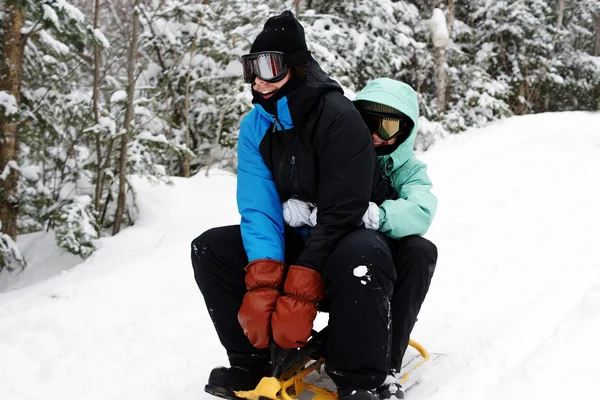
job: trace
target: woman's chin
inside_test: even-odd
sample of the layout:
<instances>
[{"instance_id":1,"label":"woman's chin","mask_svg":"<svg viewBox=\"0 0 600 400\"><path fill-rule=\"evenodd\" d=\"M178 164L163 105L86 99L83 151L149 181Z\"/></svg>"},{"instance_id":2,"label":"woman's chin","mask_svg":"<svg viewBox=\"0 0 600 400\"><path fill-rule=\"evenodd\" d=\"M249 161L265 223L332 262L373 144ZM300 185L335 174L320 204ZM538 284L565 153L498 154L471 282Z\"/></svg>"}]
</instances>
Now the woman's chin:
<instances>
[{"instance_id":1,"label":"woman's chin","mask_svg":"<svg viewBox=\"0 0 600 400\"><path fill-rule=\"evenodd\" d=\"M276 92L275 90L274 92L272 92L268 94L265 94L267 95L261 93L262 98L265 99L265 100L270 98L274 96Z\"/></svg>"}]
</instances>

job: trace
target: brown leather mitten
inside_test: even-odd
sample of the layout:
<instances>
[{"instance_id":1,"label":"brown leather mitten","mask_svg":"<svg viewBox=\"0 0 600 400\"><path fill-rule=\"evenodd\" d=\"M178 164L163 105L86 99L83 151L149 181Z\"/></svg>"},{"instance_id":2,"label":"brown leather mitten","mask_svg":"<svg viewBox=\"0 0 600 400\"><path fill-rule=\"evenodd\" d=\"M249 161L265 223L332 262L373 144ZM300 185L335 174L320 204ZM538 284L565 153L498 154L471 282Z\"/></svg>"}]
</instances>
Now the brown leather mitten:
<instances>
[{"instance_id":1,"label":"brown leather mitten","mask_svg":"<svg viewBox=\"0 0 600 400\"><path fill-rule=\"evenodd\" d=\"M284 279L286 268L286 264L282 262L268 259L259 259L248 264L245 269L246 271L245 281L247 292L244 296L241 307L238 313L238 320L244 332L254 347L261 349L268 347L271 335L271 315L275 309L277 299L280 295L280 290Z\"/></svg>"},{"instance_id":2,"label":"brown leather mitten","mask_svg":"<svg viewBox=\"0 0 600 400\"><path fill-rule=\"evenodd\" d=\"M272 313L271 322L274 341L282 348L293 348L304 347L311 335L314 320L317 314L317 302L323 299L325 291L323 280L320 273L312 269L300 266L291 266L287 275L284 286L284 294L277 299L275 311Z\"/></svg>"}]
</instances>

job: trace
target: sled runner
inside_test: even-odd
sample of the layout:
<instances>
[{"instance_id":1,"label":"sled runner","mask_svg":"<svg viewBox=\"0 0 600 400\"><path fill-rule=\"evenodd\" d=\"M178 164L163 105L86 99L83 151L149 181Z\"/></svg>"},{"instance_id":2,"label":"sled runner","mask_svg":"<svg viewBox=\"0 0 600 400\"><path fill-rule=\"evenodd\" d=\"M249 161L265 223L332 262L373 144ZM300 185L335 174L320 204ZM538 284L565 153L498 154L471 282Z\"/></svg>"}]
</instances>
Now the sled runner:
<instances>
[{"instance_id":1,"label":"sled runner","mask_svg":"<svg viewBox=\"0 0 600 400\"><path fill-rule=\"evenodd\" d=\"M234 392L237 398L253 400L294 400L298 399L329 400L336 400L338 396L332 381L321 371L325 361L324 356L327 339L327 327L320 332L314 332L307 345L300 349L282 349L272 344L271 349L271 358L273 366L272 376L263 378L254 390ZM415 380L411 380L411 373L427 362L432 358L425 348L411 339L409 346L416 351L412 352L402 369L402 376L399 381L406 389L419 383ZM222 393L212 391L207 386L207 392L220 397L224 397ZM437 358L437 354L432 357Z\"/></svg>"}]
</instances>

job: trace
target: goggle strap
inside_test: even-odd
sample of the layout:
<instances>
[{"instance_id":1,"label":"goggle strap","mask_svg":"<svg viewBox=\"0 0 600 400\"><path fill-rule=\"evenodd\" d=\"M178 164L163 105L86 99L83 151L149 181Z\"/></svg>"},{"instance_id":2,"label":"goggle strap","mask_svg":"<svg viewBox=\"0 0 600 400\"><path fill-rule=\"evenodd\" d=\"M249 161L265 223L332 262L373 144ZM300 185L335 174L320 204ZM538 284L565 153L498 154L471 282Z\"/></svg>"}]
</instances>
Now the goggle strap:
<instances>
[{"instance_id":1,"label":"goggle strap","mask_svg":"<svg viewBox=\"0 0 600 400\"><path fill-rule=\"evenodd\" d=\"M301 65L310 62L311 58L311 52L307 50L301 50L294 53L284 55L284 59L288 65L292 66L295 65Z\"/></svg>"}]
</instances>

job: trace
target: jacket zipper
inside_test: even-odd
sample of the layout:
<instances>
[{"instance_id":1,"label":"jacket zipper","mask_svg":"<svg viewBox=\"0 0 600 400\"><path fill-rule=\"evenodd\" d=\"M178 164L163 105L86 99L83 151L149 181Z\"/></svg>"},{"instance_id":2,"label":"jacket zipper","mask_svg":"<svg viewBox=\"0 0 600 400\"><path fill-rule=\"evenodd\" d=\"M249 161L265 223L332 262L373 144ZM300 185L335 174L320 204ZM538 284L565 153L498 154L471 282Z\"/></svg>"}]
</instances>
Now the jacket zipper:
<instances>
[{"instance_id":1,"label":"jacket zipper","mask_svg":"<svg viewBox=\"0 0 600 400\"><path fill-rule=\"evenodd\" d=\"M298 186L295 171L296 158L293 154L290 159L290 164L291 168L289 177L292 181L293 188L296 193L295 193L297 196L298 192ZM283 134L287 134L287 131L283 125L279 120L277 117L277 114L274 115L274 120L272 128L272 133L274 134L276 132L277 128L277 124L281 125ZM284 159L281 160L284 161Z\"/></svg>"},{"instance_id":2,"label":"jacket zipper","mask_svg":"<svg viewBox=\"0 0 600 400\"><path fill-rule=\"evenodd\" d=\"M295 156L291 156L290 162L291 168L290 177L288 178L293 179L295 175L295 160L296 162Z\"/></svg>"}]
</instances>

